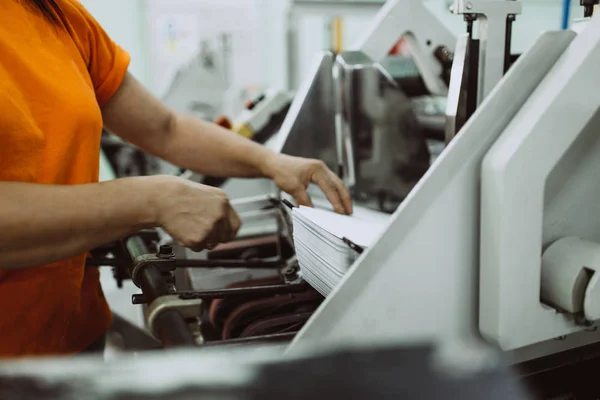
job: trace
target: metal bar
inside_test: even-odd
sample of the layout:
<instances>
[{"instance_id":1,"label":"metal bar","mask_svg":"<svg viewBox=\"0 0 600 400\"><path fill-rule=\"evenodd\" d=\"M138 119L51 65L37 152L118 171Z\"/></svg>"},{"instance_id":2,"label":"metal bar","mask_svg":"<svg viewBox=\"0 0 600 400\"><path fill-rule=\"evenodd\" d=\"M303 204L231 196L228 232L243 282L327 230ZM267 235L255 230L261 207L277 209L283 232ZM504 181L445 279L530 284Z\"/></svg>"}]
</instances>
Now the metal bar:
<instances>
[{"instance_id":1,"label":"metal bar","mask_svg":"<svg viewBox=\"0 0 600 400\"><path fill-rule=\"evenodd\" d=\"M156 318L155 327L156 334L165 348L188 347L195 347L197 344L192 334L188 325L180 312L176 310L168 310L160 313Z\"/></svg>"},{"instance_id":2,"label":"metal bar","mask_svg":"<svg viewBox=\"0 0 600 400\"><path fill-rule=\"evenodd\" d=\"M170 294L178 295L183 299L195 299L200 298L206 300L219 299L227 297L242 296L270 295L299 293L304 291L310 286L304 281L300 283L263 286L243 288L219 289L200 291L189 291L174 293ZM146 304L148 303L145 295L132 295L132 304Z\"/></svg>"},{"instance_id":3,"label":"metal bar","mask_svg":"<svg viewBox=\"0 0 600 400\"><path fill-rule=\"evenodd\" d=\"M512 40L513 24L516 18L516 15L508 15L506 23L505 44L504 67L504 73L508 72L511 65L512 60L511 56Z\"/></svg>"},{"instance_id":4,"label":"metal bar","mask_svg":"<svg viewBox=\"0 0 600 400\"><path fill-rule=\"evenodd\" d=\"M145 244L141 237L137 236L133 236L126 240L126 246L132 260L134 260L138 257L142 255L153 253Z\"/></svg>"},{"instance_id":5,"label":"metal bar","mask_svg":"<svg viewBox=\"0 0 600 400\"><path fill-rule=\"evenodd\" d=\"M156 334L165 347L181 347L196 346L196 342L182 314L176 310L167 310L158 315L156 319L155 328ZM169 295L169 289L159 268L155 265L149 264L142 269L139 273L139 280L141 288L145 298L150 303L162 296Z\"/></svg>"},{"instance_id":6,"label":"metal bar","mask_svg":"<svg viewBox=\"0 0 600 400\"><path fill-rule=\"evenodd\" d=\"M139 273L139 278L140 286L145 297L148 301L150 303L162 296L171 294L164 278L158 266L153 264L149 264L142 269Z\"/></svg>"},{"instance_id":7,"label":"metal bar","mask_svg":"<svg viewBox=\"0 0 600 400\"><path fill-rule=\"evenodd\" d=\"M561 26L563 30L567 30L569 27L570 21L571 1L572 0L563 0L563 5L562 22Z\"/></svg>"},{"instance_id":8,"label":"metal bar","mask_svg":"<svg viewBox=\"0 0 600 400\"><path fill-rule=\"evenodd\" d=\"M227 268L269 269L282 267L286 264L286 260L266 261L254 261L232 260L198 260L178 259L174 261L177 268L218 268L220 267Z\"/></svg>"},{"instance_id":9,"label":"metal bar","mask_svg":"<svg viewBox=\"0 0 600 400\"><path fill-rule=\"evenodd\" d=\"M121 260L116 259L104 258L90 258L86 259L86 266L91 267L119 267L127 265L127 263Z\"/></svg>"}]
</instances>

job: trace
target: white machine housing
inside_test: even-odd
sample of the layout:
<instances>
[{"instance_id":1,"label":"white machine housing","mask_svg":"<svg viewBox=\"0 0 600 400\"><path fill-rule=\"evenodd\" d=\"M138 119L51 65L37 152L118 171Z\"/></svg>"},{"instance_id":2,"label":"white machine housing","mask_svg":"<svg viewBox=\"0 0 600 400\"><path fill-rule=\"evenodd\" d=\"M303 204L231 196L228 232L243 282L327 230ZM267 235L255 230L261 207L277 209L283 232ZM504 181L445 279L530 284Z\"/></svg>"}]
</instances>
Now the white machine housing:
<instances>
[{"instance_id":1,"label":"white machine housing","mask_svg":"<svg viewBox=\"0 0 600 400\"><path fill-rule=\"evenodd\" d=\"M600 243L600 208L595 199L600 192L597 176L600 166L598 132L598 109L600 105L600 82L595 78L600 60L600 22L596 17L571 44L488 152L482 166L481 217L481 285L480 326L483 334L505 349L513 349L576 332L590 326L580 326L570 313L558 312L540 302L540 295L549 303L565 304L556 288L561 286L565 292L579 292L587 290L578 303L599 304L600 300L593 287L597 277L578 283L566 277L585 268L592 272L599 264L593 253L579 241L559 242L547 248L559 239L575 236L595 244ZM598 319L597 310L589 305L584 309L570 309L576 312L585 312L587 319ZM565 270L557 275L556 262ZM555 251L554 246L560 246L561 251ZM523 329L523 322L527 320L527 328Z\"/></svg>"},{"instance_id":2,"label":"white machine housing","mask_svg":"<svg viewBox=\"0 0 600 400\"><path fill-rule=\"evenodd\" d=\"M564 237L577 236L595 244L600 242L600 223L597 196L600 192L600 184L592 174L600 170L599 141L595 131L600 103L600 83L595 75L600 61L600 19L596 16L578 36L572 31L545 32L509 71L396 212L387 230L376 244L360 257L341 283L300 333L288 350L293 353L304 344L331 346L349 342L362 345L430 340L439 343L484 337L512 355L515 363L599 341L600 335L590 325L579 325L563 311L542 303L542 255L546 246ZM553 283L572 293L573 279ZM597 291L591 288L589 294L594 296Z\"/></svg>"}]
</instances>

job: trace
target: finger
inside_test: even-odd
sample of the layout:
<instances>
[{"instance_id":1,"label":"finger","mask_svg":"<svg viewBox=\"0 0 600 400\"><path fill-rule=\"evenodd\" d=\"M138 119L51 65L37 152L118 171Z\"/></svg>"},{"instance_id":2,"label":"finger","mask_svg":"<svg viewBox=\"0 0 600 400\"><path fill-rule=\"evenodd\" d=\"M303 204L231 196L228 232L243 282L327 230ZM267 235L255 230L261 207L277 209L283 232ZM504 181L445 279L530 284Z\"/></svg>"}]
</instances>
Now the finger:
<instances>
[{"instance_id":1,"label":"finger","mask_svg":"<svg viewBox=\"0 0 600 400\"><path fill-rule=\"evenodd\" d=\"M311 199L306 190L307 189L301 189L294 192L295 193L290 193L293 197L299 207L300 206L313 207L313 204Z\"/></svg>"},{"instance_id":2,"label":"finger","mask_svg":"<svg viewBox=\"0 0 600 400\"><path fill-rule=\"evenodd\" d=\"M201 241L191 241L179 242L194 252L200 252L205 250L210 247L209 246L208 244L210 240L207 236Z\"/></svg>"},{"instance_id":3,"label":"finger","mask_svg":"<svg viewBox=\"0 0 600 400\"><path fill-rule=\"evenodd\" d=\"M238 214L232 206L229 212L229 221L230 227L232 234L232 240L237 234L241 226L241 219Z\"/></svg>"},{"instance_id":4,"label":"finger","mask_svg":"<svg viewBox=\"0 0 600 400\"><path fill-rule=\"evenodd\" d=\"M215 227L212 232L203 240L197 244L193 246L194 251L198 252L204 250L211 250L218 246L219 244L225 242L221 238L221 233L219 232L219 228Z\"/></svg>"},{"instance_id":5,"label":"finger","mask_svg":"<svg viewBox=\"0 0 600 400\"><path fill-rule=\"evenodd\" d=\"M341 196L332 179L324 174L321 174L314 179L314 183L317 184L326 196L328 200L334 208L335 212L341 214L346 214L346 213Z\"/></svg>"},{"instance_id":6,"label":"finger","mask_svg":"<svg viewBox=\"0 0 600 400\"><path fill-rule=\"evenodd\" d=\"M336 174L331 173L332 180L340 197L346 214L352 215L353 211L353 204L352 199L349 192L344 184L340 178L335 175Z\"/></svg>"},{"instance_id":7,"label":"finger","mask_svg":"<svg viewBox=\"0 0 600 400\"><path fill-rule=\"evenodd\" d=\"M218 241L218 243L224 243L228 242L233 238L234 234L232 231L230 220L230 213L231 213L229 204L225 205L225 210L223 218L217 221L215 225L215 237Z\"/></svg>"}]
</instances>

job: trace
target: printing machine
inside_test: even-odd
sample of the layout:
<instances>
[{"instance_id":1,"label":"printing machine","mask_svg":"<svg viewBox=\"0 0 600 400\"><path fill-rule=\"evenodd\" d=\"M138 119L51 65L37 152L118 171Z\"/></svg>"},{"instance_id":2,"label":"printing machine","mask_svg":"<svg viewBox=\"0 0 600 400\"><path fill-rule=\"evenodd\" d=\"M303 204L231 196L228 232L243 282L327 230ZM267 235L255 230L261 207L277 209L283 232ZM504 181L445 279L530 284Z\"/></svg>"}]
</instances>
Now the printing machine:
<instances>
[{"instance_id":1,"label":"printing machine","mask_svg":"<svg viewBox=\"0 0 600 400\"><path fill-rule=\"evenodd\" d=\"M419 0L393 0L386 3L369 31L351 53L324 54L294 100L272 147L281 152L313 156L305 145L318 122L323 136L332 132L335 153L320 154L341 174L357 199L358 208L369 207L374 192L401 199L383 236L361 255L333 293L324 299L302 280L302 272L295 258L287 198L277 194L234 201L245 225L237 240L194 257L163 243L157 231L149 231L93 252L89 266L114 266L117 280L130 279L142 290L132 302L145 305L149 330L167 348L217 348L215 353L169 353L174 360L212 361L250 354L225 351L234 344L277 344L275 357L290 362L310 352L325 354L340 348L357 348L371 355L374 348L386 348L398 363L404 356L391 348L430 343L443 352L460 343L489 346L502 352L525 382L538 391L541 398L596 398L599 392L591 377L599 364L598 264L600 260L600 226L595 215L600 187L592 176L600 167L600 142L595 134L600 108L600 83L595 77L600 58L600 17L591 15L596 0L582 0L587 17L573 30L544 33L515 63L510 51L511 25L521 8L520 0L454 0L453 11L466 17L467 32L458 38L448 35ZM430 167L425 160L425 138L415 135L414 119L402 92L378 62L400 35L409 31L415 61L430 92L447 95L446 148ZM202 277L192 273L198 269L237 269L226 287L202 287ZM444 80L439 55L442 48L455 48L448 85ZM0 376L18 376L28 368L0 368ZM470 352L452 352L454 361ZM148 358L148 365L159 365L156 359ZM407 176L402 167L416 168ZM326 364L335 369L337 364L329 358ZM273 361L281 369L289 363ZM360 136L371 131L370 141Z\"/></svg>"}]
</instances>

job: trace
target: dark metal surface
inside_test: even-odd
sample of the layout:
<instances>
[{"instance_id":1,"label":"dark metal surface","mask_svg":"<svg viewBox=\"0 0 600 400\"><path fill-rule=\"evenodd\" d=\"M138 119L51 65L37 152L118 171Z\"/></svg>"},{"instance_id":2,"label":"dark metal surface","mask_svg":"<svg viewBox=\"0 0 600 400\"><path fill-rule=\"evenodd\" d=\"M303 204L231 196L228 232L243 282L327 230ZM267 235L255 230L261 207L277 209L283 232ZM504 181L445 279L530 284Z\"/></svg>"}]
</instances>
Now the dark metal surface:
<instances>
[{"instance_id":1,"label":"dark metal surface","mask_svg":"<svg viewBox=\"0 0 600 400\"><path fill-rule=\"evenodd\" d=\"M162 296L170 295L170 291L160 270L157 266L151 264L139 271L139 277L140 285L145 297L146 301L150 303Z\"/></svg>"},{"instance_id":2,"label":"dark metal surface","mask_svg":"<svg viewBox=\"0 0 600 400\"><path fill-rule=\"evenodd\" d=\"M335 128L338 157L338 163L344 166L344 180L355 196L366 199L374 199L373 194L382 194L390 198L403 199L426 172L430 164L430 156L425 139L411 101L381 64L375 62L362 52L351 51L338 54L332 71L336 77L334 86L335 102Z\"/></svg>"},{"instance_id":3,"label":"dark metal surface","mask_svg":"<svg viewBox=\"0 0 600 400\"><path fill-rule=\"evenodd\" d=\"M600 386L597 382L597 374L600 369L600 343L593 344L551 355L517 365L516 369L525 384L530 388L537 398L544 399L600 399Z\"/></svg>"},{"instance_id":4,"label":"dark metal surface","mask_svg":"<svg viewBox=\"0 0 600 400\"><path fill-rule=\"evenodd\" d=\"M599 4L600 2L599 0L580 0L580 5L584 7L584 16L585 18L592 17L594 12L594 6Z\"/></svg>"},{"instance_id":5,"label":"dark metal surface","mask_svg":"<svg viewBox=\"0 0 600 400\"><path fill-rule=\"evenodd\" d=\"M195 346L196 342L182 314L176 310L167 310L160 313L157 317L154 325L156 334L165 347ZM138 277L145 299L150 303L162 296L170 295L170 291L160 270L157 266L150 264L139 271Z\"/></svg>"},{"instance_id":6,"label":"dark metal surface","mask_svg":"<svg viewBox=\"0 0 600 400\"><path fill-rule=\"evenodd\" d=\"M176 310L167 310L160 313L156 318L154 325L157 337L160 339L165 348L186 347L191 347L198 346L182 314Z\"/></svg>"},{"instance_id":7,"label":"dark metal surface","mask_svg":"<svg viewBox=\"0 0 600 400\"><path fill-rule=\"evenodd\" d=\"M504 73L506 73L509 69L512 64L511 50L512 44L512 38L513 24L516 19L516 15L507 15L506 28L505 45L504 68Z\"/></svg>"},{"instance_id":8,"label":"dark metal surface","mask_svg":"<svg viewBox=\"0 0 600 400\"><path fill-rule=\"evenodd\" d=\"M475 112L477 108L477 92L479 76L479 71L478 67L479 63L480 45L480 41L472 39L469 44L467 57L468 61L467 71L468 70L466 90L467 90L466 97L466 117L465 124Z\"/></svg>"}]
</instances>

